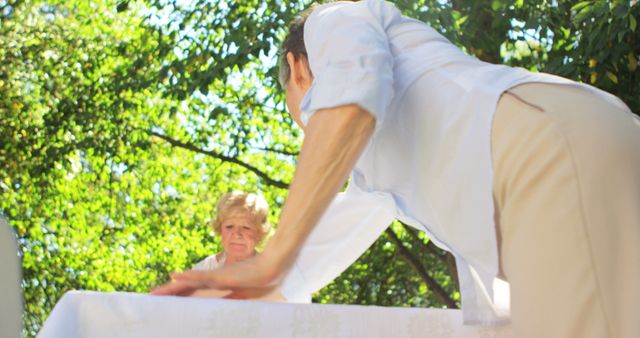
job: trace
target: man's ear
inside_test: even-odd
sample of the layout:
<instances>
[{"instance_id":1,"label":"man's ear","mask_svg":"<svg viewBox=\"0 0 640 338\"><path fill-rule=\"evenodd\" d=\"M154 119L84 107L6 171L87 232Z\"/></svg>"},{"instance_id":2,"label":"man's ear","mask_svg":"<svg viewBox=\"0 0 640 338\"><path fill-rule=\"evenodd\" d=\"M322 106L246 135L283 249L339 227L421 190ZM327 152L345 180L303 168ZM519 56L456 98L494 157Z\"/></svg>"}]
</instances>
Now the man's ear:
<instances>
[{"instance_id":1,"label":"man's ear","mask_svg":"<svg viewBox=\"0 0 640 338\"><path fill-rule=\"evenodd\" d=\"M288 52L286 56L289 65L290 71L290 77L289 81L294 81L294 84L301 87L301 88L306 89L311 85L313 79L306 56L302 55L296 57L292 52Z\"/></svg>"}]
</instances>

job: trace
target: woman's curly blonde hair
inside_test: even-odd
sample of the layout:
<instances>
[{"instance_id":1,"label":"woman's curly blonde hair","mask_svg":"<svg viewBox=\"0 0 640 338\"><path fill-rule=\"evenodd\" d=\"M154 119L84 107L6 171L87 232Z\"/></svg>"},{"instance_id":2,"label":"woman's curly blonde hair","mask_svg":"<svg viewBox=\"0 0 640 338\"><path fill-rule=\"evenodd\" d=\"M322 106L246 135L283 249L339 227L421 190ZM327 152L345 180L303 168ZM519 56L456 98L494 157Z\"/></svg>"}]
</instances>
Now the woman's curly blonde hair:
<instances>
[{"instance_id":1,"label":"woman's curly blonde hair","mask_svg":"<svg viewBox=\"0 0 640 338\"><path fill-rule=\"evenodd\" d=\"M248 193L241 191L233 191L224 194L220 199L216 208L216 216L212 222L211 225L216 234L220 235L222 223L227 219L234 216L243 215L247 216L252 219L257 228L260 242L270 232L270 225L267 221L269 205L262 196L252 193Z\"/></svg>"}]
</instances>

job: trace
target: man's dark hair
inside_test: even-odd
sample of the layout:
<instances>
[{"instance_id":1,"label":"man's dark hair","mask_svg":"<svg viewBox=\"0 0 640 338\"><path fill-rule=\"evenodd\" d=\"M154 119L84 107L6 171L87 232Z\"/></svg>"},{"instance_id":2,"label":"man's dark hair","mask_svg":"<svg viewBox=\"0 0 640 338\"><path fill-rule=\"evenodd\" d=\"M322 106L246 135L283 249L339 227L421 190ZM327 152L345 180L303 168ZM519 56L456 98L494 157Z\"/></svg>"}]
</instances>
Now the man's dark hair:
<instances>
[{"instance_id":1,"label":"man's dark hair","mask_svg":"<svg viewBox=\"0 0 640 338\"><path fill-rule=\"evenodd\" d=\"M291 71L286 59L286 55L290 52L294 55L295 58L303 57L307 58L307 53L304 41L304 26L308 17L314 9L318 7L318 5L314 4L299 15L290 23L288 32L280 48L279 55L279 81L282 87L285 88L290 78Z\"/></svg>"},{"instance_id":2,"label":"man's dark hair","mask_svg":"<svg viewBox=\"0 0 640 338\"><path fill-rule=\"evenodd\" d=\"M291 52L295 58L303 57L307 60L307 53L304 41L304 27L307 19L312 12L318 7L323 4L334 2L337 0L327 0L313 4L302 12L290 23L288 32L280 48L279 55L279 82L284 89L290 79L291 71L286 59L287 53ZM350 1L356 2L355 0Z\"/></svg>"}]
</instances>

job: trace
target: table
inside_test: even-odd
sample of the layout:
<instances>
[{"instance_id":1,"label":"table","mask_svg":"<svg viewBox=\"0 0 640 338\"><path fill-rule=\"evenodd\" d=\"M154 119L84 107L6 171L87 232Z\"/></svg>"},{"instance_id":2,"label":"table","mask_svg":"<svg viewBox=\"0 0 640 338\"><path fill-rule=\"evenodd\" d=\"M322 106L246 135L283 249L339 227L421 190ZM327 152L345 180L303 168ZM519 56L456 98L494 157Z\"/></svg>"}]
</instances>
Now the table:
<instances>
[{"instance_id":1,"label":"table","mask_svg":"<svg viewBox=\"0 0 640 338\"><path fill-rule=\"evenodd\" d=\"M512 337L509 326L486 328L462 325L462 315L461 310L342 305L273 303L260 301L173 297L119 292L107 293L80 291L72 291L65 294L55 307L37 337L42 338L154 337L323 337L384 337L501 338Z\"/></svg>"}]
</instances>

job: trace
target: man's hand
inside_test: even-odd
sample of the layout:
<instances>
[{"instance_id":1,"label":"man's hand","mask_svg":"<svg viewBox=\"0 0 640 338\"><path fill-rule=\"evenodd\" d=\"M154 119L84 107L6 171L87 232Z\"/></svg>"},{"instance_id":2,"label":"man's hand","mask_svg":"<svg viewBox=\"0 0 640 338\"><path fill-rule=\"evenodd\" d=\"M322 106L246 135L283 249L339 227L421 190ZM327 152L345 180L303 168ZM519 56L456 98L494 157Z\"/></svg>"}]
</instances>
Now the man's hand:
<instances>
[{"instance_id":1,"label":"man's hand","mask_svg":"<svg viewBox=\"0 0 640 338\"><path fill-rule=\"evenodd\" d=\"M151 294L161 295L191 296L199 290L208 290L215 289L217 294L226 298L253 298L262 299L266 297L277 298L273 293L278 287L283 269L278 266L279 262L274 256L267 252L253 258L235 263L214 271L191 271L170 274L172 281L152 290Z\"/></svg>"},{"instance_id":2,"label":"man's hand","mask_svg":"<svg viewBox=\"0 0 640 338\"><path fill-rule=\"evenodd\" d=\"M156 295L164 295L185 296L189 296L193 295L199 290L204 290L208 289L206 283L203 283L198 280L182 279L175 279L151 290L151 294ZM194 272L200 274L208 274L208 272ZM230 293L230 290L224 294Z\"/></svg>"}]
</instances>

